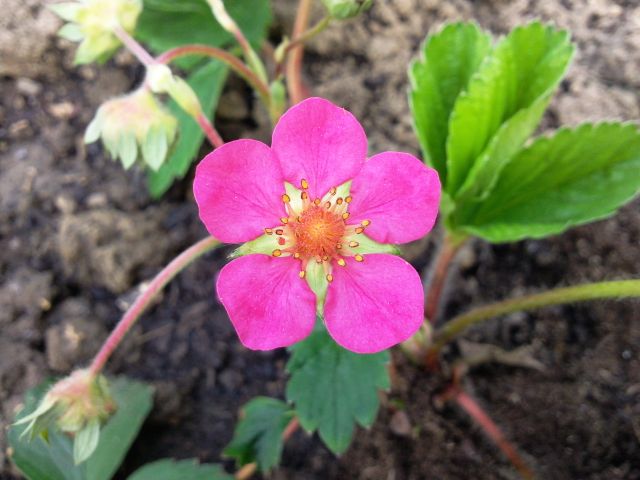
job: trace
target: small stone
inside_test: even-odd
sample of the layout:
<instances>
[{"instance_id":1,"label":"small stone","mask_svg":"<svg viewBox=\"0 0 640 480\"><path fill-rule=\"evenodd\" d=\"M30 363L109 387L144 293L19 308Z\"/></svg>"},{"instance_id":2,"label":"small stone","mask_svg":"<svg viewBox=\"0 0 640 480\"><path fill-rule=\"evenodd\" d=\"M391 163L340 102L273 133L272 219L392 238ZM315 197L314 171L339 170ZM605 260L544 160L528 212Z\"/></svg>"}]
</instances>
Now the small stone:
<instances>
[{"instance_id":1,"label":"small stone","mask_svg":"<svg viewBox=\"0 0 640 480\"><path fill-rule=\"evenodd\" d=\"M61 194L55 197L54 202L59 211L65 214L70 214L76 211L77 205L74 199L65 194Z\"/></svg>"},{"instance_id":2,"label":"small stone","mask_svg":"<svg viewBox=\"0 0 640 480\"><path fill-rule=\"evenodd\" d=\"M56 103L49 106L48 110L51 115L58 119L66 120L72 118L76 113L76 107L70 102L66 101L64 102Z\"/></svg>"},{"instance_id":3,"label":"small stone","mask_svg":"<svg viewBox=\"0 0 640 480\"><path fill-rule=\"evenodd\" d=\"M393 433L399 436L410 436L412 429L411 423L406 412L404 410L400 410L395 412L391 418L389 425L390 428Z\"/></svg>"},{"instance_id":4,"label":"small stone","mask_svg":"<svg viewBox=\"0 0 640 480\"><path fill-rule=\"evenodd\" d=\"M19 93L29 96L35 96L42 91L42 85L35 81L26 77L22 77L17 79L16 83L16 87Z\"/></svg>"},{"instance_id":5,"label":"small stone","mask_svg":"<svg viewBox=\"0 0 640 480\"><path fill-rule=\"evenodd\" d=\"M94 192L87 198L86 203L89 208L101 208L106 206L108 202L108 199L106 194L102 192Z\"/></svg>"}]
</instances>

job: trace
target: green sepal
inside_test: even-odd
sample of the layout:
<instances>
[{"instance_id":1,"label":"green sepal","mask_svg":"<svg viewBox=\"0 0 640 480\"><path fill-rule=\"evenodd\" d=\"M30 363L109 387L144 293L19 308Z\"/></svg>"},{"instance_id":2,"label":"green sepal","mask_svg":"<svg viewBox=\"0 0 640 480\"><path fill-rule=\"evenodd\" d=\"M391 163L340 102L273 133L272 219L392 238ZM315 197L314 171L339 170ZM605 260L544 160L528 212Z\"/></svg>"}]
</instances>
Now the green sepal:
<instances>
[{"instance_id":1,"label":"green sepal","mask_svg":"<svg viewBox=\"0 0 640 480\"><path fill-rule=\"evenodd\" d=\"M364 234L355 234L345 239L348 241L355 241L360 244L356 247L349 247L350 250L357 254L364 254L383 253L395 255L400 255L401 251L397 245L378 243L363 233Z\"/></svg>"},{"instance_id":2,"label":"green sepal","mask_svg":"<svg viewBox=\"0 0 640 480\"><path fill-rule=\"evenodd\" d=\"M324 304L328 287L328 283L325 270L322 263L319 263L314 260L310 260L307 264L305 278L310 288L316 296L316 312L318 316L323 317L324 309Z\"/></svg>"},{"instance_id":3,"label":"green sepal","mask_svg":"<svg viewBox=\"0 0 640 480\"><path fill-rule=\"evenodd\" d=\"M100 420L96 418L93 418L79 431L75 435L73 443L73 456L74 462L77 466L89 458L97 448L100 436Z\"/></svg>"},{"instance_id":4,"label":"green sepal","mask_svg":"<svg viewBox=\"0 0 640 480\"><path fill-rule=\"evenodd\" d=\"M243 244L232 252L229 256L229 258L236 258L247 255L254 254L263 254L271 256L274 250L278 248L277 239L278 237L272 234L270 235L264 234L264 235Z\"/></svg>"}]
</instances>

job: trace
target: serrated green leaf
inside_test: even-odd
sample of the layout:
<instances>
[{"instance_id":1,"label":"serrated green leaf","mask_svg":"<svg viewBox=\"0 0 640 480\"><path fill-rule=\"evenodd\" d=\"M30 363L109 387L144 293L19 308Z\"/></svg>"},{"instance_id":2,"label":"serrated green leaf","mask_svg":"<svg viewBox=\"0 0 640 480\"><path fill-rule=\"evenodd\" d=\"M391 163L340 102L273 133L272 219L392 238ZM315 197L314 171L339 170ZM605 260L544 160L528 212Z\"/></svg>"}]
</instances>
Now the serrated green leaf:
<instances>
[{"instance_id":1,"label":"serrated green leaf","mask_svg":"<svg viewBox=\"0 0 640 480\"><path fill-rule=\"evenodd\" d=\"M461 195L477 197L488 194L500 171L535 130L550 98L561 79L572 56L573 48L567 33L535 22L515 29L497 45L491 54L487 56L471 80L467 90L458 97L451 116L447 144L447 192L457 200Z\"/></svg>"},{"instance_id":2,"label":"serrated green leaf","mask_svg":"<svg viewBox=\"0 0 640 480\"><path fill-rule=\"evenodd\" d=\"M287 365L287 370L291 375L286 390L287 399L294 404L296 413L303 428L310 432L317 429L321 438L334 453L339 454L345 451L350 444L356 422L363 426L370 426L375 419L379 405L378 389L389 389L389 379L387 369L389 355L387 351L369 355L361 355L348 351L337 345L324 329L313 333L305 340L291 347L292 355Z\"/></svg>"},{"instance_id":3,"label":"serrated green leaf","mask_svg":"<svg viewBox=\"0 0 640 480\"><path fill-rule=\"evenodd\" d=\"M233 36L223 29L215 19L209 6L205 0L144 0L144 8L139 18L135 33L136 37L148 44L151 49L158 54L175 47L191 44L205 44L219 47L235 45ZM254 47L259 47L266 34L272 18L270 4L267 0L237 0L224 2L228 12ZM187 57L177 64L184 68L193 68L199 60L197 57Z\"/></svg>"},{"instance_id":4,"label":"serrated green leaf","mask_svg":"<svg viewBox=\"0 0 640 480\"><path fill-rule=\"evenodd\" d=\"M243 416L237 424L232 441L224 450L224 454L237 460L240 466L256 461L261 472L266 472L280 463L283 445L282 433L295 414L288 405L282 401L266 397L256 397L246 404L242 409Z\"/></svg>"},{"instance_id":5,"label":"serrated green leaf","mask_svg":"<svg viewBox=\"0 0 640 480\"><path fill-rule=\"evenodd\" d=\"M93 419L75 435L73 443L73 458L76 465L80 464L89 458L94 452L98 444L100 433L100 423L98 419Z\"/></svg>"},{"instance_id":6,"label":"serrated green leaf","mask_svg":"<svg viewBox=\"0 0 640 480\"><path fill-rule=\"evenodd\" d=\"M445 183L447 175L446 164L446 141L448 136L449 120L456 99L462 91L466 90L469 80L491 48L491 37L474 23L456 23L448 25L439 32L428 37L423 45L420 57L412 63L409 69L411 88L409 97L413 118L414 127L421 145L425 161L439 172L441 181Z\"/></svg>"},{"instance_id":7,"label":"serrated green leaf","mask_svg":"<svg viewBox=\"0 0 640 480\"><path fill-rule=\"evenodd\" d=\"M102 428L97 448L87 461L79 465L74 465L72 440L66 435L54 430L49 431L49 444L39 437L30 442L20 438L25 425L13 425L8 432L8 442L12 449L11 459L25 476L31 480L110 480L118 468L151 408L152 402L152 391L149 386L120 377L110 382L111 391L119 409ZM28 391L25 397L25 406L17 415L18 421L35 410L52 383L48 381Z\"/></svg>"},{"instance_id":8,"label":"serrated green leaf","mask_svg":"<svg viewBox=\"0 0 640 480\"><path fill-rule=\"evenodd\" d=\"M200 464L195 460L189 460L175 461L171 459L164 459L145 465L128 477L128 480L233 480L233 476L226 474L221 466L214 464Z\"/></svg>"},{"instance_id":9,"label":"serrated green leaf","mask_svg":"<svg viewBox=\"0 0 640 480\"><path fill-rule=\"evenodd\" d=\"M172 115L178 120L179 135L174 147L165 163L155 172L149 172L148 181L149 191L154 198L159 198L171 185L175 179L183 177L188 171L197 154L205 136L196 122L174 102L170 101L168 105ZM211 61L189 75L187 82L194 90L199 99L205 115L211 117L219 98L228 70L224 65L216 61Z\"/></svg>"},{"instance_id":10,"label":"serrated green leaf","mask_svg":"<svg viewBox=\"0 0 640 480\"><path fill-rule=\"evenodd\" d=\"M637 126L629 124L605 123L596 125L585 124L575 129L562 129L553 136L540 138L517 155L503 170L494 188L488 197L481 201L469 204L455 213L454 218L457 228L496 243L515 241L525 238L540 238L559 233L571 227L607 217L640 192L640 132Z\"/></svg>"}]
</instances>

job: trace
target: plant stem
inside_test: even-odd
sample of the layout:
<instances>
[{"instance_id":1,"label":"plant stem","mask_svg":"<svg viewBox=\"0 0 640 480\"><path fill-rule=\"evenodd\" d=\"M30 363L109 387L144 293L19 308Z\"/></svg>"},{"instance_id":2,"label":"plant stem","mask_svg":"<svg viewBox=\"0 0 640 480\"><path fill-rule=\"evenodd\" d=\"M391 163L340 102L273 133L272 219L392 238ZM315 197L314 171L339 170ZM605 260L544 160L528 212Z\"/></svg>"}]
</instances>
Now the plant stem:
<instances>
[{"instance_id":1,"label":"plant stem","mask_svg":"<svg viewBox=\"0 0 640 480\"><path fill-rule=\"evenodd\" d=\"M454 241L451 236L445 234L443 242L438 253L430 283L426 296L424 314L426 319L434 325L437 319L442 294L446 281L451 263L457 253L463 244L465 240Z\"/></svg>"},{"instance_id":2,"label":"plant stem","mask_svg":"<svg viewBox=\"0 0 640 480\"><path fill-rule=\"evenodd\" d=\"M287 85L291 104L296 104L303 100L307 97L307 92L302 82L301 73L301 68L304 48L304 44L298 44L292 48L288 57L286 65L286 69ZM306 29L308 22L312 4L312 0L300 0L292 34L292 41L296 42L298 38L302 36Z\"/></svg>"},{"instance_id":3,"label":"plant stem","mask_svg":"<svg viewBox=\"0 0 640 480\"><path fill-rule=\"evenodd\" d=\"M128 50L146 67L153 65L157 61L146 51L147 50L122 28L119 26L113 29L113 32Z\"/></svg>"},{"instance_id":4,"label":"plant stem","mask_svg":"<svg viewBox=\"0 0 640 480\"><path fill-rule=\"evenodd\" d=\"M203 112L201 109L196 118L196 121L207 137L210 143L216 148L222 146L224 142L220 135Z\"/></svg>"},{"instance_id":5,"label":"plant stem","mask_svg":"<svg viewBox=\"0 0 640 480\"><path fill-rule=\"evenodd\" d=\"M545 292L502 301L476 308L458 316L446 323L443 327L436 331L433 345L429 349L428 358L434 358L443 346L468 328L488 319L517 311L526 311L548 306L564 304L581 301L635 297L640 297L640 280L625 280L621 281L608 281L569 287L559 288Z\"/></svg>"},{"instance_id":6,"label":"plant stem","mask_svg":"<svg viewBox=\"0 0 640 480\"><path fill-rule=\"evenodd\" d=\"M258 466L256 462L252 462L243 466L242 468L238 470L234 476L234 480L248 480L257 470ZM287 425L284 430L282 434L282 439L285 443L291 436L300 426L298 418L294 417Z\"/></svg>"},{"instance_id":7,"label":"plant stem","mask_svg":"<svg viewBox=\"0 0 640 480\"><path fill-rule=\"evenodd\" d=\"M476 401L476 400L460 388L456 388L453 394L454 399L459 406L480 426L485 433L500 449L518 471L523 478L529 480L534 478L534 474L519 454L516 449L507 439L502 431L493 421Z\"/></svg>"},{"instance_id":8,"label":"plant stem","mask_svg":"<svg viewBox=\"0 0 640 480\"><path fill-rule=\"evenodd\" d=\"M179 273L183 270L192 262L199 257L215 248L219 245L219 241L211 236L199 241L184 251L170 262L164 269L159 272L126 312L104 343L94 359L90 367L90 372L95 375L101 371L113 352L121 342L126 334L160 291Z\"/></svg>"},{"instance_id":9,"label":"plant stem","mask_svg":"<svg viewBox=\"0 0 640 480\"><path fill-rule=\"evenodd\" d=\"M286 46L285 51L285 55L289 52L294 48L305 43L323 31L328 27L332 20L332 16L326 16L313 26L295 38Z\"/></svg>"},{"instance_id":10,"label":"plant stem","mask_svg":"<svg viewBox=\"0 0 640 480\"><path fill-rule=\"evenodd\" d=\"M204 55L221 61L227 65L254 88L265 102L268 102L269 94L269 86L264 82L244 63L234 55L224 50L206 45L194 44L174 48L165 52L156 58L157 62L166 64L178 58L189 55Z\"/></svg>"}]
</instances>

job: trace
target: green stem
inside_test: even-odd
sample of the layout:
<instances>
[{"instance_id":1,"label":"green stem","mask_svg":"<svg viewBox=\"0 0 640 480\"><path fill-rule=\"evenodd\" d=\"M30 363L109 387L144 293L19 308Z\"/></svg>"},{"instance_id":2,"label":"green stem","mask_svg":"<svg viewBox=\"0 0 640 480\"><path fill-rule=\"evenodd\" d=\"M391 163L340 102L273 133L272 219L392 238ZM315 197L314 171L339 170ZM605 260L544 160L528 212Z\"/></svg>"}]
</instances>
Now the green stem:
<instances>
[{"instance_id":1,"label":"green stem","mask_svg":"<svg viewBox=\"0 0 640 480\"><path fill-rule=\"evenodd\" d=\"M297 46L307 42L323 31L328 27L332 20L332 16L326 16L312 27L307 30L297 37L292 40L285 48L285 55L292 49Z\"/></svg>"},{"instance_id":2,"label":"green stem","mask_svg":"<svg viewBox=\"0 0 640 480\"><path fill-rule=\"evenodd\" d=\"M443 346L470 327L491 318L519 311L528 311L543 307L583 301L606 299L615 299L633 297L640 297L640 280L623 280L594 283L570 287L559 288L545 292L502 301L473 309L452 319L436 332L433 344L428 351L427 358L435 358Z\"/></svg>"},{"instance_id":3,"label":"green stem","mask_svg":"<svg viewBox=\"0 0 640 480\"><path fill-rule=\"evenodd\" d=\"M90 366L90 372L95 375L100 372L113 352L121 342L126 334L160 291L179 273L196 259L219 245L219 241L212 237L207 237L193 245L176 257L162 270L153 279L145 290L135 301L123 316L102 346Z\"/></svg>"}]
</instances>

